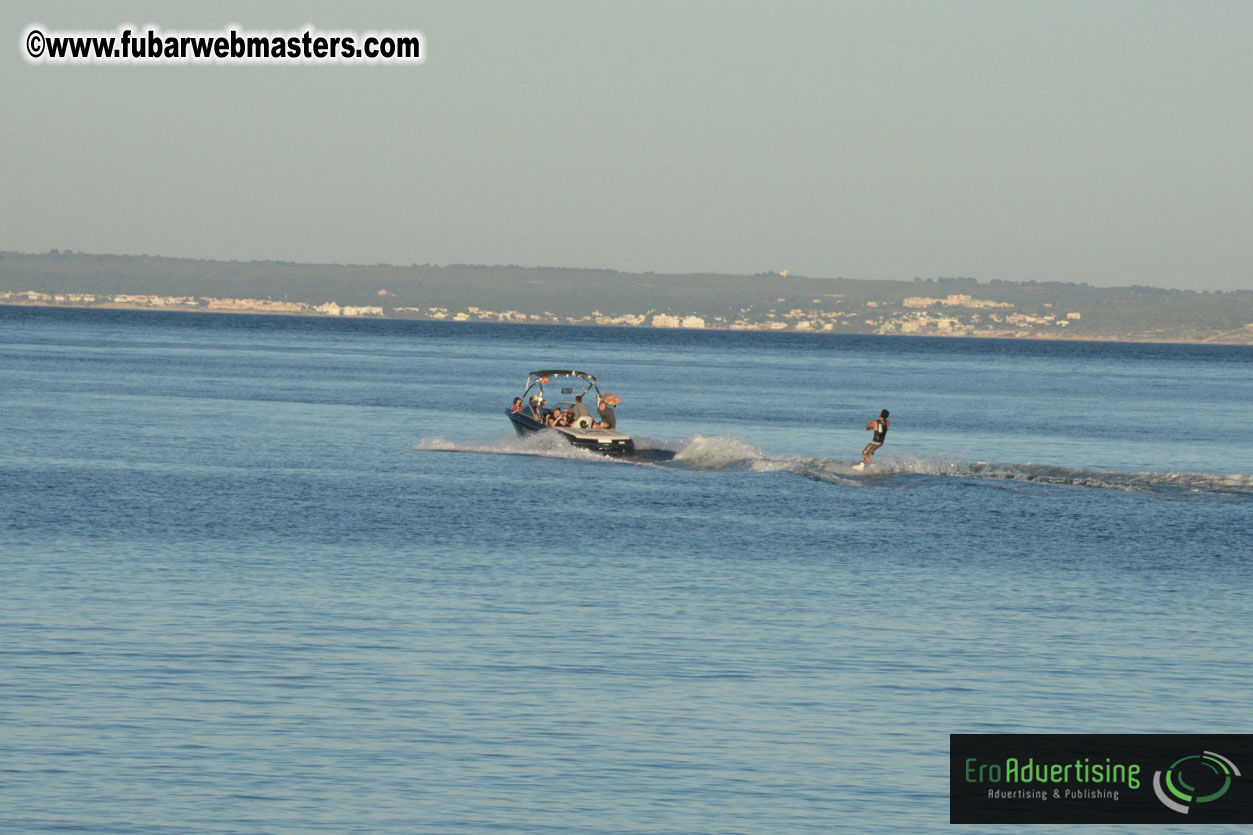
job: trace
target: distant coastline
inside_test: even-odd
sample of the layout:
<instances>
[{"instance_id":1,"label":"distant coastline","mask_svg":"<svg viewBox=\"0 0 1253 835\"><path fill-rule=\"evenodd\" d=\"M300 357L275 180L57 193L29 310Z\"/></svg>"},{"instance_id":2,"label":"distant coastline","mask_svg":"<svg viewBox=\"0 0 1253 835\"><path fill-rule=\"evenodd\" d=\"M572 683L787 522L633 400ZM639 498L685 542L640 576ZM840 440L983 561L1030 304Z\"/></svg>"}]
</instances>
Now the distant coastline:
<instances>
[{"instance_id":1,"label":"distant coastline","mask_svg":"<svg viewBox=\"0 0 1253 835\"><path fill-rule=\"evenodd\" d=\"M48 253L0 253L0 305L333 317L814 333L884 334L955 337L1253 345L1253 292L1202 293L1143 287L1095 288L1082 284L992 281L988 284L967 278L867 281L789 276L785 272L753 275L659 275L597 270L466 265L368 266L206 261L140 256L112 256L53 251Z\"/></svg>"}]
</instances>

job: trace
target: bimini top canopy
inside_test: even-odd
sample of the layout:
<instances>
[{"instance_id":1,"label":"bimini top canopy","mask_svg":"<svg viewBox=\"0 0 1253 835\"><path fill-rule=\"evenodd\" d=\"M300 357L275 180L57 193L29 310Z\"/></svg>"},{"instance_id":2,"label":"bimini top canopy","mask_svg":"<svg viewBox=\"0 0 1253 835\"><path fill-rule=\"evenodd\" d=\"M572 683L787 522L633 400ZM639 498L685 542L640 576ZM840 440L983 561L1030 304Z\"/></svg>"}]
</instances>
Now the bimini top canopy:
<instances>
[{"instance_id":1,"label":"bimini top canopy","mask_svg":"<svg viewBox=\"0 0 1253 835\"><path fill-rule=\"evenodd\" d=\"M582 381L578 386L561 389L564 394L574 394L574 387L582 387L580 394L585 394L593 389L599 393L596 377L587 373L575 370L540 370L531 372L528 376L526 387L523 394L524 400L533 389L538 388L539 394L542 398L545 384L549 383L550 378L572 378Z\"/></svg>"},{"instance_id":2,"label":"bimini top canopy","mask_svg":"<svg viewBox=\"0 0 1253 835\"><path fill-rule=\"evenodd\" d=\"M596 379L594 376L577 370L542 370L530 372L529 376L534 378L549 377L576 377L588 380L595 384Z\"/></svg>"}]
</instances>

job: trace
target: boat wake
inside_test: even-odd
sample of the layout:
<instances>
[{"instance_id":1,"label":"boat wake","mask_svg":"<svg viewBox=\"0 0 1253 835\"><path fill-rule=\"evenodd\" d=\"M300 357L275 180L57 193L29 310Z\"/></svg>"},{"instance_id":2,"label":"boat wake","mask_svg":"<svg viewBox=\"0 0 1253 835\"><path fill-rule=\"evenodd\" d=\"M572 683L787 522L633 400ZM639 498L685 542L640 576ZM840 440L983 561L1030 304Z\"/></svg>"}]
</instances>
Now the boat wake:
<instances>
[{"instance_id":1,"label":"boat wake","mask_svg":"<svg viewBox=\"0 0 1253 835\"><path fill-rule=\"evenodd\" d=\"M679 443L673 461L674 465L696 470L738 470L756 472L788 472L818 481L851 486L912 486L940 477L1019 483L1029 483L1176 494L1208 493L1253 496L1253 476L1242 474L1225 474L1122 472L1030 464L1012 464L964 461L952 458L922 458L907 456L877 456L871 469L864 471L854 469L857 460L842 461L821 457L777 456L762 452L737 437L696 437Z\"/></svg>"},{"instance_id":2,"label":"boat wake","mask_svg":"<svg viewBox=\"0 0 1253 835\"><path fill-rule=\"evenodd\" d=\"M941 477L1015 484L1038 484L1068 487L1100 488L1175 495L1212 494L1253 497L1253 476L1242 474L1123 472L1040 465L972 462L949 458L921 458L906 456L877 456L873 467L865 472L854 469L857 460L844 461L820 457L771 455L733 436L693 437L678 442L636 437L636 456L614 459L570 446L563 438L544 434L479 443L454 442L438 438L421 440L416 450L526 455L629 464L689 470L795 474L815 481L858 488L924 486Z\"/></svg>"}]
</instances>

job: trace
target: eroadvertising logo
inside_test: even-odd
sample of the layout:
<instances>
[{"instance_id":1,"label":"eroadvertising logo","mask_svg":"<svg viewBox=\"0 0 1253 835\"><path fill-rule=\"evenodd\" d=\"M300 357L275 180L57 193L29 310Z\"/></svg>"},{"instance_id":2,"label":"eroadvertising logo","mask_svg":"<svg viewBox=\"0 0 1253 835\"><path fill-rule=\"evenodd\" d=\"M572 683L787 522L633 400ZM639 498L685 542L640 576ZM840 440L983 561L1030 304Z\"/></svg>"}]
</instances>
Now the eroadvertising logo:
<instances>
[{"instance_id":1,"label":"eroadvertising logo","mask_svg":"<svg viewBox=\"0 0 1253 835\"><path fill-rule=\"evenodd\" d=\"M1244 776L1253 765L1253 735L955 734L950 736L950 823L1046 823L1253 823L1253 782Z\"/></svg>"},{"instance_id":2,"label":"eroadvertising logo","mask_svg":"<svg viewBox=\"0 0 1253 835\"><path fill-rule=\"evenodd\" d=\"M1155 771L1153 779L1153 788L1159 800L1167 807L1181 814L1189 814L1190 804L1204 804L1219 800L1227 794L1233 785L1233 777L1238 778L1242 776L1236 765L1228 758L1211 751L1206 751L1199 755L1188 755L1177 760L1164 771ZM1191 785L1187 780L1193 780L1198 786Z\"/></svg>"}]
</instances>

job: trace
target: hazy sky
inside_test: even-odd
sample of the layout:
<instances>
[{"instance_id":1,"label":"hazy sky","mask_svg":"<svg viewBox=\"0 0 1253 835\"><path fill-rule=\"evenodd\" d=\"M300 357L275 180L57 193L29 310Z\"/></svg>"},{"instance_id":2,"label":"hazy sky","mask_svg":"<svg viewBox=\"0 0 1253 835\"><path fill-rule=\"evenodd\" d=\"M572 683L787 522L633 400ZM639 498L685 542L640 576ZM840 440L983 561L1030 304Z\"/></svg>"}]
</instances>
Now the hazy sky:
<instances>
[{"instance_id":1,"label":"hazy sky","mask_svg":"<svg viewBox=\"0 0 1253 835\"><path fill-rule=\"evenodd\" d=\"M614 268L627 271L752 273L766 270L867 279L949 276L1146 284L1193 289L1253 289L1253 1L981 2L473 2L65 3L19 0L0 7L6 46L0 53L0 249L141 253L222 259L363 263L480 263ZM21 58L21 32L33 22L52 30L114 29L123 22L172 29L296 29L310 22L322 30L418 29L425 34L428 59L422 66L30 66Z\"/></svg>"}]
</instances>

